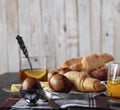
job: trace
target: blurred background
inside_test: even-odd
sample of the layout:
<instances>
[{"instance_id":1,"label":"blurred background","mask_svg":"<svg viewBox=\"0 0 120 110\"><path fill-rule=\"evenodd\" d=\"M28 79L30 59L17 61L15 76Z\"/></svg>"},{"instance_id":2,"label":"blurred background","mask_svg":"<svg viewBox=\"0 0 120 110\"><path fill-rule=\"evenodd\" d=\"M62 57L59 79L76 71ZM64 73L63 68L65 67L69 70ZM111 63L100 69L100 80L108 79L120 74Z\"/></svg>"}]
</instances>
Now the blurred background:
<instances>
[{"instance_id":1,"label":"blurred background","mask_svg":"<svg viewBox=\"0 0 120 110\"><path fill-rule=\"evenodd\" d=\"M82 56L87 55L91 53L101 53L105 52L110 54L114 56L116 62L120 62L120 0L0 0L0 74L8 72L17 72L19 69L19 61L21 52L20 52L16 37L18 34L23 37L24 42L28 49L30 56L47 56L48 60L48 65L50 69L55 68L59 66L66 60L73 57Z\"/></svg>"}]
</instances>

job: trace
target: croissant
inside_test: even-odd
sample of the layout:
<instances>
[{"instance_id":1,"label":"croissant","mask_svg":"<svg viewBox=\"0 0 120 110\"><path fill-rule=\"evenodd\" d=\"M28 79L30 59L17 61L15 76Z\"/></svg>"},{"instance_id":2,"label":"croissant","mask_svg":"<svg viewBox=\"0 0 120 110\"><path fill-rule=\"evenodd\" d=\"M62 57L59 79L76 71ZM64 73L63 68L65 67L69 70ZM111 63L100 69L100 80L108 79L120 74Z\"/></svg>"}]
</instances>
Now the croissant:
<instances>
[{"instance_id":1,"label":"croissant","mask_svg":"<svg viewBox=\"0 0 120 110\"><path fill-rule=\"evenodd\" d=\"M72 69L74 71L84 71L89 72L93 70L101 67L105 65L105 63L107 63L113 60L114 59L113 56L107 53L96 54L94 53L83 57L78 57L69 59L64 62L61 66L61 68L67 67L68 68Z\"/></svg>"},{"instance_id":2,"label":"croissant","mask_svg":"<svg viewBox=\"0 0 120 110\"><path fill-rule=\"evenodd\" d=\"M77 58L72 58L68 60L65 61L61 66L61 68L66 68L64 67L72 69L74 71L80 71L82 67L81 61L82 59L82 57L75 57Z\"/></svg>"},{"instance_id":3,"label":"croissant","mask_svg":"<svg viewBox=\"0 0 120 110\"><path fill-rule=\"evenodd\" d=\"M88 76L89 75L83 72L69 71L71 72L68 72L64 74L74 85L74 89L78 91L87 92L96 92L105 91L106 90L106 86L99 81L98 79L91 78Z\"/></svg>"},{"instance_id":4,"label":"croissant","mask_svg":"<svg viewBox=\"0 0 120 110\"><path fill-rule=\"evenodd\" d=\"M110 55L106 53L101 53L103 54L91 54L87 56L83 57L82 61L81 59L82 67L82 71L87 71L88 72L100 67L104 66L105 64L106 63L113 60L113 57Z\"/></svg>"},{"instance_id":5,"label":"croissant","mask_svg":"<svg viewBox=\"0 0 120 110\"><path fill-rule=\"evenodd\" d=\"M100 58L101 56L102 58L103 59L105 63L107 63L113 60L114 59L113 56L107 53L104 53L100 54Z\"/></svg>"},{"instance_id":6,"label":"croissant","mask_svg":"<svg viewBox=\"0 0 120 110\"><path fill-rule=\"evenodd\" d=\"M82 70L86 71L90 71L98 67L100 67L104 65L105 63L103 59L97 54L93 54L86 56L82 59L81 63L82 61Z\"/></svg>"}]
</instances>

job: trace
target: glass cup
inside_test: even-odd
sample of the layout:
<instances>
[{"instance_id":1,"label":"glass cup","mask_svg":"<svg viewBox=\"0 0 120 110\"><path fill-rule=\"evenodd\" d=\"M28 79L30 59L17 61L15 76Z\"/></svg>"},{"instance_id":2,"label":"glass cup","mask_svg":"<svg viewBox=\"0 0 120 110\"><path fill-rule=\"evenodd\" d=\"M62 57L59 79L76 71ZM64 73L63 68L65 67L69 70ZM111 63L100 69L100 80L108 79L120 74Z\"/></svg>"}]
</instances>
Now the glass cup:
<instances>
[{"instance_id":1,"label":"glass cup","mask_svg":"<svg viewBox=\"0 0 120 110\"><path fill-rule=\"evenodd\" d=\"M120 88L120 64L114 63L115 64L110 64L108 67L108 71L107 86L107 96L114 100L114 99L117 100L115 99L120 99L120 90L119 92Z\"/></svg>"},{"instance_id":2,"label":"glass cup","mask_svg":"<svg viewBox=\"0 0 120 110\"><path fill-rule=\"evenodd\" d=\"M20 83L21 83L28 77L32 77L38 79L40 81L47 81L47 58L45 57L30 57L30 59L32 66L32 70L31 68L27 58L25 57L21 57L20 60L20 70L19 75Z\"/></svg>"}]
</instances>

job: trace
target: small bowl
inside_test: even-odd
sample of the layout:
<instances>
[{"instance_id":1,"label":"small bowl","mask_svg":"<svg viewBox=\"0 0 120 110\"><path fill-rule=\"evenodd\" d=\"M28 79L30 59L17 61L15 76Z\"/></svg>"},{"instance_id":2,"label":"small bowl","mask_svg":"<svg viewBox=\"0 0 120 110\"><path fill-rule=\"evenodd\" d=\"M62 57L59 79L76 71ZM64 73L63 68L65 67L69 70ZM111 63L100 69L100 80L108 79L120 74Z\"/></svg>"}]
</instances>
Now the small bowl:
<instances>
[{"instance_id":1,"label":"small bowl","mask_svg":"<svg viewBox=\"0 0 120 110\"><path fill-rule=\"evenodd\" d=\"M30 89L26 90L20 89L20 93L23 98L24 98L27 103L28 106L36 106L37 104L38 99L42 96L43 92L43 90L41 89Z\"/></svg>"}]
</instances>

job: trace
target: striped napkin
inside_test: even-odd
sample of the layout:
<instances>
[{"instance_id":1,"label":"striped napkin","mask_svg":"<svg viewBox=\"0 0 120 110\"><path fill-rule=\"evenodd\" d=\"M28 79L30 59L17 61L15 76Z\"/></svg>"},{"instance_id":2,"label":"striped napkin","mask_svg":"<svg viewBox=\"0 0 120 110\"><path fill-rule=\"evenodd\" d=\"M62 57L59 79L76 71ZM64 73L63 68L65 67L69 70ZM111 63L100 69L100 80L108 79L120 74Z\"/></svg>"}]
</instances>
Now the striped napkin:
<instances>
[{"instance_id":1,"label":"striped napkin","mask_svg":"<svg viewBox=\"0 0 120 110\"><path fill-rule=\"evenodd\" d=\"M56 94L52 94L52 98L56 104L57 103L59 106L60 104L60 108L64 108L76 106L74 107L96 107L96 102L95 98L91 97L88 96L88 94L84 95L82 94L78 94L76 95L72 94L65 96L64 94L60 95ZM11 107L14 108L18 108L27 109L31 109L29 108L35 109L39 108L40 109L44 108L49 109L47 108L52 109L52 108L49 104L49 103L41 99L40 98L37 102L37 106L31 106L33 107L28 106L26 101L22 98L16 103L16 104ZM50 97L51 97L51 93L46 91L47 96Z\"/></svg>"},{"instance_id":2,"label":"striped napkin","mask_svg":"<svg viewBox=\"0 0 120 110\"><path fill-rule=\"evenodd\" d=\"M81 107L79 106L84 107L91 107L89 106L90 104L89 100L85 99L64 99L60 98L58 99L54 99L55 102L60 105L61 108L63 108L75 106L76 108L76 106ZM37 106L31 106L33 107L27 106L27 103L26 102L22 97L16 104L12 106L12 109L14 110L16 108L27 109L31 109L29 108L34 109L32 108L37 109L37 108L42 109L43 108L44 110L44 108L48 109L52 109L52 107L47 103L49 102L46 102L40 99L37 101ZM92 101L91 103L93 103Z\"/></svg>"}]
</instances>

